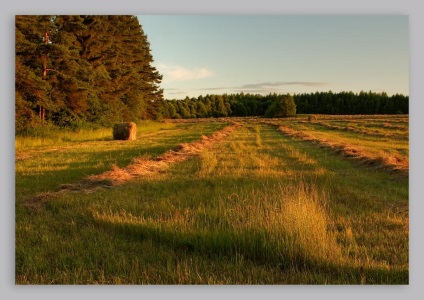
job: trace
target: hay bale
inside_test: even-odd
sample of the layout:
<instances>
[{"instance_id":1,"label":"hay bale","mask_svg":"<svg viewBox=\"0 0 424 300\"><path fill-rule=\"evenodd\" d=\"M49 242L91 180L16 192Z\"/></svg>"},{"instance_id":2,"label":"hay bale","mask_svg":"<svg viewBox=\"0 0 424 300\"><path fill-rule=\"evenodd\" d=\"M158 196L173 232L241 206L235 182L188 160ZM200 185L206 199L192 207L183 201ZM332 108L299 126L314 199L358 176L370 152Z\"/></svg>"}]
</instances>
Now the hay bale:
<instances>
[{"instance_id":1,"label":"hay bale","mask_svg":"<svg viewBox=\"0 0 424 300\"><path fill-rule=\"evenodd\" d=\"M308 121L316 121L318 119L316 115L309 115L308 117Z\"/></svg>"},{"instance_id":2,"label":"hay bale","mask_svg":"<svg viewBox=\"0 0 424 300\"><path fill-rule=\"evenodd\" d=\"M133 122L127 122L125 123L115 124L113 128L113 139L116 140L135 140L136 138L136 124Z\"/></svg>"}]
</instances>

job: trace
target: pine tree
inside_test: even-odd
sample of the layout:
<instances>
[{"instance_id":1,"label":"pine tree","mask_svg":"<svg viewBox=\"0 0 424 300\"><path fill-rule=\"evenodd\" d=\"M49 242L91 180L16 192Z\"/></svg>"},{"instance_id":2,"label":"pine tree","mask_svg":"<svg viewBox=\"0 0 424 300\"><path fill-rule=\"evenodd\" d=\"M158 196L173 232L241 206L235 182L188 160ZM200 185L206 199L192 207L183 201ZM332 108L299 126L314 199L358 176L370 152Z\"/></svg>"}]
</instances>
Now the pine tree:
<instances>
[{"instance_id":1,"label":"pine tree","mask_svg":"<svg viewBox=\"0 0 424 300\"><path fill-rule=\"evenodd\" d=\"M289 94L286 95L273 95L274 101L270 106L265 113L266 118L267 117L287 117L294 116L296 113L296 105L294 101L294 98Z\"/></svg>"},{"instance_id":2,"label":"pine tree","mask_svg":"<svg viewBox=\"0 0 424 300\"><path fill-rule=\"evenodd\" d=\"M62 126L75 125L82 121L107 125L119 121L135 121L142 118L159 118L164 93L159 87L162 77L152 65L153 60L147 38L135 16L62 16L16 16L16 114L17 126L33 126L46 120ZM35 123L37 113L40 120Z\"/></svg>"},{"instance_id":3,"label":"pine tree","mask_svg":"<svg viewBox=\"0 0 424 300\"><path fill-rule=\"evenodd\" d=\"M44 117L45 107L49 108L53 106L49 93L51 89L50 85L43 78L45 66L46 45L43 43L44 33L50 29L50 21L40 16L16 16L15 21L15 49L16 53L15 60L15 82L16 100L15 104L16 122L16 128L18 131L44 122ZM39 119L35 118L38 113Z\"/></svg>"},{"instance_id":4,"label":"pine tree","mask_svg":"<svg viewBox=\"0 0 424 300\"><path fill-rule=\"evenodd\" d=\"M159 87L162 77L152 65L153 59L150 53L150 46L137 18L133 16L83 16L84 22L87 26L87 30L80 33L77 39L81 45L82 56L91 64L97 75L95 83L98 92L97 97L100 101L100 110L107 110L106 114L114 120L121 119L125 121L136 120L142 118L155 118L155 112L157 108L155 102L163 99L162 91ZM105 81L108 85L105 90ZM147 108L153 105L153 109ZM101 105L106 103L108 106Z\"/></svg>"}]
</instances>

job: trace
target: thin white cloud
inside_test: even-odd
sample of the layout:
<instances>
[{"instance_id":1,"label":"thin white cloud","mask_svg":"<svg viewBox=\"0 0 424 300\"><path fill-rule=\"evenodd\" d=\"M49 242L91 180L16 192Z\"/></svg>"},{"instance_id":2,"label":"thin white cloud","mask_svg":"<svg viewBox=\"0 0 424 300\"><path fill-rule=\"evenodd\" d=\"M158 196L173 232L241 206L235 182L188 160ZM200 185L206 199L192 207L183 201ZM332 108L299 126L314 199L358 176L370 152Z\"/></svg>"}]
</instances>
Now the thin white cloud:
<instances>
[{"instance_id":1,"label":"thin white cloud","mask_svg":"<svg viewBox=\"0 0 424 300\"><path fill-rule=\"evenodd\" d=\"M271 93L287 93L294 92L289 90L289 86L301 86L311 88L315 87L318 88L328 86L327 82L300 81L281 81L279 82L267 82L248 84L237 86L216 87L200 88L195 90L208 91L219 91L226 92L231 91L236 93L240 93L242 92L247 93L260 94L265 95Z\"/></svg>"},{"instance_id":2,"label":"thin white cloud","mask_svg":"<svg viewBox=\"0 0 424 300\"><path fill-rule=\"evenodd\" d=\"M206 68L193 68L191 69L176 65L169 65L161 63L156 67L163 76L164 81L168 82L194 80L213 76L215 74Z\"/></svg>"},{"instance_id":3,"label":"thin white cloud","mask_svg":"<svg viewBox=\"0 0 424 300\"><path fill-rule=\"evenodd\" d=\"M173 95L186 95L187 93L187 91L183 90L179 90L171 91L173 90L169 91L168 89L168 94Z\"/></svg>"},{"instance_id":4,"label":"thin white cloud","mask_svg":"<svg viewBox=\"0 0 424 300\"><path fill-rule=\"evenodd\" d=\"M251 90L258 91L262 91L266 90L267 91L271 89L278 89L279 87L283 87L288 86L297 85L309 87L323 87L328 85L328 83L324 82L294 82L296 81L291 82L287 81L288 82L267 82L251 84L245 84L240 86L236 86L230 87L231 86L223 87L217 87L201 88L196 90L218 90L233 89L250 91Z\"/></svg>"},{"instance_id":5,"label":"thin white cloud","mask_svg":"<svg viewBox=\"0 0 424 300\"><path fill-rule=\"evenodd\" d=\"M284 82L267 82L252 84L246 84L241 87L243 88L252 89L263 88L276 87L280 86L297 85L311 87L322 87L328 85L327 83L323 82L315 82L299 81L301 82L295 81L291 81L293 82L287 81L288 82L282 81Z\"/></svg>"}]
</instances>

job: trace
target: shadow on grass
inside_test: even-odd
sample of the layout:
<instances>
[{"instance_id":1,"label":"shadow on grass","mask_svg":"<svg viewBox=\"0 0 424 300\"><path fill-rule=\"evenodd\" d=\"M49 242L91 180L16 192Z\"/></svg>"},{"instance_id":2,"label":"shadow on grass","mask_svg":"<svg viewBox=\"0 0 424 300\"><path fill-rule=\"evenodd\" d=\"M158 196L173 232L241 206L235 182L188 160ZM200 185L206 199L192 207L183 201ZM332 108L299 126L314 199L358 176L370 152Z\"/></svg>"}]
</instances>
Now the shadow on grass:
<instances>
[{"instance_id":1,"label":"shadow on grass","mask_svg":"<svg viewBox=\"0 0 424 300\"><path fill-rule=\"evenodd\" d=\"M266 234L253 229L220 231L190 230L178 230L178 228L166 228L157 224L115 223L98 218L93 218L94 223L109 234L113 234L127 242L136 243L141 243L146 240L150 240L158 247L158 251L167 251L178 257L189 258L193 255L205 260L220 260L224 259L236 263L236 257L241 257L245 260L249 260L253 265L264 266L289 275L288 278L301 278L299 282L290 282L290 284L317 284L323 282L327 284L388 284L403 285L409 283L409 270L393 269L378 267L365 267L358 265L345 263L338 265L332 263L316 261L304 255L301 251L297 253L288 253L283 247L268 242Z\"/></svg>"},{"instance_id":2,"label":"shadow on grass","mask_svg":"<svg viewBox=\"0 0 424 300\"><path fill-rule=\"evenodd\" d=\"M67 184L76 182L86 176L98 174L110 170L112 165L115 164L120 167L130 164L133 159L145 155L155 157L160 155L171 148L165 145L142 149L138 148L125 149L121 150L108 150L93 152L79 152L76 156L84 157L84 160L75 161L70 163L58 161L49 165L52 170L46 171L27 171L24 176L18 172L16 174L16 190L18 194L28 189L32 193L52 191L57 190L61 184Z\"/></svg>"},{"instance_id":3,"label":"shadow on grass","mask_svg":"<svg viewBox=\"0 0 424 300\"><path fill-rule=\"evenodd\" d=\"M110 141L115 147L116 143L120 143L123 147L119 149L110 150L106 148L102 150L90 151L83 151L60 153L56 152L43 154L48 156L55 155L60 155L54 162L48 164L49 171L32 171L30 167L25 171L25 175L21 172L16 172L16 188L18 199L21 194L53 191L58 189L61 184L70 184L78 181L87 176L100 174L111 169L111 165L114 164L121 168L126 166L131 163L134 158L145 156L154 158L163 154L168 150L173 149L182 143L186 143L191 142L200 138L202 132L210 134L224 126L217 129L216 125L214 126L204 126L200 132L194 132L186 130L174 129L178 134L167 136L158 136L156 140L151 140L146 145L139 142L128 144L128 141ZM95 147L88 142L87 147ZM73 162L66 162L73 159Z\"/></svg>"}]
</instances>

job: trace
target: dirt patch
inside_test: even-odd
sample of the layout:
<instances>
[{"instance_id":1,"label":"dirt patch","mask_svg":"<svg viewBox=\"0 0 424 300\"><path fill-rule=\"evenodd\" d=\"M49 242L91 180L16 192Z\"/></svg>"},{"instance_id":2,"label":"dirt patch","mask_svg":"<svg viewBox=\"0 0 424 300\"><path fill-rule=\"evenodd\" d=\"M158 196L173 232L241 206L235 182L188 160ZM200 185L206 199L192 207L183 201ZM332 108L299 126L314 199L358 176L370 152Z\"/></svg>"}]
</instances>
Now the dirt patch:
<instances>
[{"instance_id":1,"label":"dirt patch","mask_svg":"<svg viewBox=\"0 0 424 300\"><path fill-rule=\"evenodd\" d=\"M41 208L44 204L45 203L55 198L56 197L56 193L52 192L47 192L43 193L40 193L36 195L36 196L29 199L24 203L24 206L31 210L36 210Z\"/></svg>"},{"instance_id":2,"label":"dirt patch","mask_svg":"<svg viewBox=\"0 0 424 300\"><path fill-rule=\"evenodd\" d=\"M160 156L155 158L141 157L134 158L131 164L124 168L120 168L117 166L113 166L112 169L101 174L89 176L74 184L64 184L59 187L58 191L39 194L27 201L26 206L31 209L35 209L40 207L47 201L53 198L58 194L68 191L90 193L102 188L109 188L122 185L127 182L138 177L149 176L165 171L171 165L185 160L199 154L202 150L210 147L217 142L222 140L241 126L238 122L233 124L213 133L210 137L202 136L200 139L190 143L184 143L179 145L175 148L166 152Z\"/></svg>"}]
</instances>

